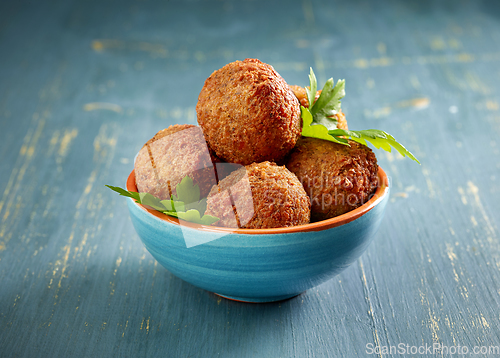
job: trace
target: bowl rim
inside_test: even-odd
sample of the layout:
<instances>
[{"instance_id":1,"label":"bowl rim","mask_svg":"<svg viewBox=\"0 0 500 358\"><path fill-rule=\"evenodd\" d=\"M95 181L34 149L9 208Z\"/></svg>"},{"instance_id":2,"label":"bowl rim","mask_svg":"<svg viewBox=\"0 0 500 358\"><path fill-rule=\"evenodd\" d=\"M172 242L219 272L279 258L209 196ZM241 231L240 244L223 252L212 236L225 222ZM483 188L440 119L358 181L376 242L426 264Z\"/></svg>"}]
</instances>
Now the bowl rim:
<instances>
[{"instance_id":1,"label":"bowl rim","mask_svg":"<svg viewBox=\"0 0 500 358\"><path fill-rule=\"evenodd\" d=\"M207 232L214 232L230 234L282 234L315 231L320 231L344 225L353 221L366 214L376 206L389 194L390 182L384 170L378 165L377 179L378 177L378 185L375 192L369 201L357 208L344 214L329 219L297 226L287 227L258 229L232 228L221 227L204 225L188 222L147 207L136 202L131 198L129 198L133 203L143 210L160 220L167 223L179 226L187 227ZM138 190L136 185L134 169L127 178L126 185L127 190L137 192Z\"/></svg>"}]
</instances>

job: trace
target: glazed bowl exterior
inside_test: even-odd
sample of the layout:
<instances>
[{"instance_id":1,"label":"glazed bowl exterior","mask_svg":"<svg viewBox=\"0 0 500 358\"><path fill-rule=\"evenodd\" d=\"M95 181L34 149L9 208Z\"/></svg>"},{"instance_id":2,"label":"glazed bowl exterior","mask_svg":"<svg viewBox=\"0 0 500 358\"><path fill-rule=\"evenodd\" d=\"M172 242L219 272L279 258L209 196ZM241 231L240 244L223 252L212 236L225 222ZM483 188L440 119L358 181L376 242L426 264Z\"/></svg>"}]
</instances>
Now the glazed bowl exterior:
<instances>
[{"instance_id":1,"label":"glazed bowl exterior","mask_svg":"<svg viewBox=\"0 0 500 358\"><path fill-rule=\"evenodd\" d=\"M389 196L390 184L385 173L380 167L378 173L379 184L373 197L366 203L353 211L331 219L305 225L286 228L268 229L239 229L221 228L190 223L171 217L138 204L132 198L126 198L131 219L136 231L146 248L157 261L174 275L196 286L227 298L249 302L271 302L293 297L332 278L358 259L368 246L377 230L382 219ZM133 170L127 181L127 190L137 191Z\"/></svg>"}]
</instances>

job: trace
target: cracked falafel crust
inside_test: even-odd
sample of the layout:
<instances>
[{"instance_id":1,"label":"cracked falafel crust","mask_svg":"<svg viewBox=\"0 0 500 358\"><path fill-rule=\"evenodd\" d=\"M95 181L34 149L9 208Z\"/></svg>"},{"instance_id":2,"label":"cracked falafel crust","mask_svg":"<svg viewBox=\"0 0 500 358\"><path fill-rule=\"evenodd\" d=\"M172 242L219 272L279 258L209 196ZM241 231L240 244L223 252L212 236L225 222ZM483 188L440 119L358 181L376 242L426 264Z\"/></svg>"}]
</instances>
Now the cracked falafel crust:
<instances>
[{"instance_id":1,"label":"cracked falafel crust","mask_svg":"<svg viewBox=\"0 0 500 358\"><path fill-rule=\"evenodd\" d=\"M299 102L283 78L275 71L273 67L256 59L246 59L242 61L236 61L228 64L216 71L206 80L198 98L196 109L198 122L201 127L210 146L220 158L228 162L246 165L256 162L271 161L279 162L293 148L301 133L301 115Z\"/></svg>"},{"instance_id":2,"label":"cracked falafel crust","mask_svg":"<svg viewBox=\"0 0 500 358\"><path fill-rule=\"evenodd\" d=\"M310 201L302 185L295 175L285 167L268 162L260 162L243 167L232 173L213 187L208 197L206 215L212 215L221 219L214 225L226 227L255 229L260 228L271 228L297 226L309 223L310 219Z\"/></svg>"}]
</instances>

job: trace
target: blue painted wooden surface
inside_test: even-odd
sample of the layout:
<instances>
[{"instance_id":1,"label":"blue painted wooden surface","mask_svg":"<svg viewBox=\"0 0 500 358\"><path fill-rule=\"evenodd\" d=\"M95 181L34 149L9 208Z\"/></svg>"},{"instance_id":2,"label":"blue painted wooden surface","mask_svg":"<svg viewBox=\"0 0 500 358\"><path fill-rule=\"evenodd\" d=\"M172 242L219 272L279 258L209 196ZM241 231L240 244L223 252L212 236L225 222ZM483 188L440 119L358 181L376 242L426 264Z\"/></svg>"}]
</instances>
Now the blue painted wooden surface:
<instances>
[{"instance_id":1,"label":"blue painted wooden surface","mask_svg":"<svg viewBox=\"0 0 500 358\"><path fill-rule=\"evenodd\" d=\"M500 236L498 222L500 205L500 7L496 1L372 1L333 2L309 0L282 3L258 1L53 1L41 2L0 2L0 357L330 357L401 356L397 353L377 354L370 347L443 345L448 347L500 346ZM380 164L392 178L393 194L377 237L362 258L336 278L293 299L273 304L247 304L228 301L181 281L159 266L143 247L133 229L124 200L103 185L124 185L136 151L157 131L174 123L195 123L195 101L207 75L228 62L253 56L273 65L290 84L307 85L308 66L313 66L321 83L329 77L345 78L347 94L342 104L351 129L380 128L392 133L421 159L421 166L392 154L376 151ZM442 350L437 356L454 356Z\"/></svg>"}]
</instances>

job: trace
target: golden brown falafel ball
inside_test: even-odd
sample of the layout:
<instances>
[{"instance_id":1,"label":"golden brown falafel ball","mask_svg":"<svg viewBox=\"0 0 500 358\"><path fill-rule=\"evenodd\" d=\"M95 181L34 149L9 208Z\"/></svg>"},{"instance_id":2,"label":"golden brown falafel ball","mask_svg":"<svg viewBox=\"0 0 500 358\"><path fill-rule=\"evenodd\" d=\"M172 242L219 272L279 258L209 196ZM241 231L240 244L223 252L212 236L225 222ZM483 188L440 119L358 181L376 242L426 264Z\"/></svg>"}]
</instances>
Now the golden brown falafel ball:
<instances>
[{"instance_id":1,"label":"golden brown falafel ball","mask_svg":"<svg viewBox=\"0 0 500 358\"><path fill-rule=\"evenodd\" d=\"M227 227L254 228L270 228L295 226L309 223L310 217L310 201L297 177L283 166L278 166L274 163L266 162L252 164L241 168L231 174L212 188L207 200L207 209L205 214L216 216L220 219L215 225Z\"/></svg>"},{"instance_id":2,"label":"golden brown falafel ball","mask_svg":"<svg viewBox=\"0 0 500 358\"><path fill-rule=\"evenodd\" d=\"M205 197L216 182L216 178L214 170L213 163L220 161L208 148L201 129L197 126L183 124L185 125L174 125L160 131L144 145L137 155L134 166L136 181L139 192L147 192L161 199L169 199L172 194L176 194L176 186L187 174L200 188L200 196Z\"/></svg>"},{"instance_id":3,"label":"golden brown falafel ball","mask_svg":"<svg viewBox=\"0 0 500 358\"><path fill-rule=\"evenodd\" d=\"M356 208L367 202L375 190L378 184L377 173L378 167L375 155L369 147L349 140L349 146L314 138L301 138L290 155L286 167L297 176L302 183L306 192L309 196L311 201L311 221L320 221L343 214Z\"/></svg>"},{"instance_id":4,"label":"golden brown falafel ball","mask_svg":"<svg viewBox=\"0 0 500 358\"><path fill-rule=\"evenodd\" d=\"M198 122L201 127L210 146L215 152L217 156L226 161L246 165L254 162L271 161L279 161L293 148L301 133L301 116L299 102L284 80L271 66L256 59L247 59L230 63L215 72L206 80L198 98L196 109Z\"/></svg>"},{"instance_id":5,"label":"golden brown falafel ball","mask_svg":"<svg viewBox=\"0 0 500 358\"><path fill-rule=\"evenodd\" d=\"M291 85L289 86L299 101L302 106L309 108L309 102L307 96L306 88L295 85ZM340 110L338 113L333 116L337 121L337 128L347 130L348 128L346 118L344 113ZM318 99L321 93L321 90L318 90L315 96L315 101Z\"/></svg>"}]
</instances>

